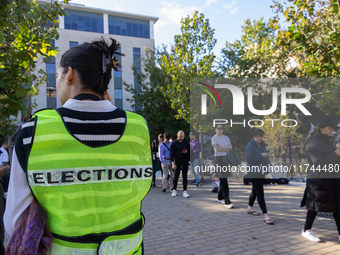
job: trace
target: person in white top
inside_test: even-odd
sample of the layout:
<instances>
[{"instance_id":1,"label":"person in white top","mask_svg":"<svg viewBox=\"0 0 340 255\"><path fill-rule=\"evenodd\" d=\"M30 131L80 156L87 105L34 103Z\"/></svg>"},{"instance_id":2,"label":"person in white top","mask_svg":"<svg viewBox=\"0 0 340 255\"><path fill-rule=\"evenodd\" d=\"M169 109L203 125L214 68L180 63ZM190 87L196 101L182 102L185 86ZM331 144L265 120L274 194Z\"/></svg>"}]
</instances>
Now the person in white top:
<instances>
[{"instance_id":1,"label":"person in white top","mask_svg":"<svg viewBox=\"0 0 340 255\"><path fill-rule=\"evenodd\" d=\"M9 165L9 159L7 150L8 148L8 144L7 142L3 142L2 144L2 148L1 146L0 151L2 152L0 156L0 160L4 166Z\"/></svg>"},{"instance_id":2,"label":"person in white top","mask_svg":"<svg viewBox=\"0 0 340 255\"><path fill-rule=\"evenodd\" d=\"M227 172L222 172L224 164L223 159L232 149L232 145L228 136L222 134L223 132L223 126L218 124L215 128L216 135L211 138L211 142L214 149L214 157L215 173L219 178L220 182L220 186L218 194L218 199L217 201L221 203L225 203L225 208L226 206L229 210L235 206L231 202L229 196L229 190L227 176L230 174Z\"/></svg>"}]
</instances>

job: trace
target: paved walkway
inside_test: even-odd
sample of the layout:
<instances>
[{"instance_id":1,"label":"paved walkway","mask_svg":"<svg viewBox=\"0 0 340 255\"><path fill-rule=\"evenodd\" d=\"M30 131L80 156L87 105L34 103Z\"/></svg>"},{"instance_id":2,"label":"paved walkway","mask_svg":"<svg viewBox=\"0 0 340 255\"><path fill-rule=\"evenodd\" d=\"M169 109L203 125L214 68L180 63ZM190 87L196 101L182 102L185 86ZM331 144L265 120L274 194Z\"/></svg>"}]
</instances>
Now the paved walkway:
<instances>
[{"instance_id":1,"label":"paved walkway","mask_svg":"<svg viewBox=\"0 0 340 255\"><path fill-rule=\"evenodd\" d=\"M252 254L340 254L340 244L337 240L338 237L334 220L329 218L317 217L313 229L315 234L322 239L322 243L314 243L301 237L301 231L304 224L306 209L299 207L304 189L302 185L281 185L265 186L265 196L269 214L274 221L276 225L266 225L263 221L263 216L254 216L246 214L246 208L251 186L243 185L242 178L228 178L231 195L231 201L235 205L235 209L226 209L223 204L217 202L217 194L211 192L211 180L207 179L207 183L198 188L189 184L188 191L191 197L187 198L182 197L181 177L177 197L172 198L169 190L166 194L162 194L160 184L162 179L158 178L157 182L158 187L152 188L142 204L142 210L146 218L144 238L145 255L160 255L164 254L183 255L195 254L193 255ZM260 212L257 202L255 202L254 209ZM6 245L8 241L8 235L5 242Z\"/></svg>"},{"instance_id":2,"label":"paved walkway","mask_svg":"<svg viewBox=\"0 0 340 255\"><path fill-rule=\"evenodd\" d=\"M249 194L251 189L251 185L243 185L243 178L228 178L231 195L231 201L235 205L235 209L226 209L223 204L217 202L217 193L212 193L211 180L207 180L207 183L198 188L189 184L188 192L191 197L187 198L182 197L182 185L178 187L178 197L172 198L169 190L165 195L161 191L161 181L158 177L157 182L158 187L152 188L142 204L142 210L146 218L144 235L145 255L175 254L180 255L240 254L244 255L253 254L340 254L340 246L334 220L323 217L317 217L313 227L314 233L322 239L322 243L314 243L301 237L301 231L303 227L306 213L305 208L299 208L304 189L302 185L279 185L265 186L265 198L269 214L274 221L276 225L266 225L263 220L263 215L253 216L246 213L246 208ZM254 209L260 212L257 202L255 202Z\"/></svg>"}]
</instances>

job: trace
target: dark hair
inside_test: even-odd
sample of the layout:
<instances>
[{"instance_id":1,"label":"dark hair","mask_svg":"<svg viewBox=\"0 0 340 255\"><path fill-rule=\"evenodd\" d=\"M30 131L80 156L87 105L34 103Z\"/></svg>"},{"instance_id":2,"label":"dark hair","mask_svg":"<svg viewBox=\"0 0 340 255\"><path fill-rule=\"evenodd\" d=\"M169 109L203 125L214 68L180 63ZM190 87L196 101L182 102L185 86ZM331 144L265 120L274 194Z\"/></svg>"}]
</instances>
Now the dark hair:
<instances>
[{"instance_id":1,"label":"dark hair","mask_svg":"<svg viewBox=\"0 0 340 255\"><path fill-rule=\"evenodd\" d=\"M252 139L254 137L261 136L265 134L265 133L262 129L256 128L252 128L250 132L250 138Z\"/></svg>"},{"instance_id":2,"label":"dark hair","mask_svg":"<svg viewBox=\"0 0 340 255\"><path fill-rule=\"evenodd\" d=\"M152 152L157 152L157 150L158 152L157 147L154 141L151 141L151 145L152 144L155 146L152 148Z\"/></svg>"},{"instance_id":3,"label":"dark hair","mask_svg":"<svg viewBox=\"0 0 340 255\"><path fill-rule=\"evenodd\" d=\"M164 139L164 135L163 134L159 134L158 137L159 138L160 138Z\"/></svg>"},{"instance_id":4,"label":"dark hair","mask_svg":"<svg viewBox=\"0 0 340 255\"><path fill-rule=\"evenodd\" d=\"M165 132L164 135L165 139L169 140L172 136L171 135L169 132Z\"/></svg>"},{"instance_id":5,"label":"dark hair","mask_svg":"<svg viewBox=\"0 0 340 255\"><path fill-rule=\"evenodd\" d=\"M118 72L118 67L117 60L114 56L114 54L123 56L125 55L119 52L120 44L114 39L110 37L111 45L102 37L98 40L88 43L84 43L73 47L63 54L60 61L60 65L63 69L63 73L67 73L69 66L77 71L80 81L84 88L88 88L102 95L108 89L108 85L111 79L111 67Z\"/></svg>"},{"instance_id":6,"label":"dark hair","mask_svg":"<svg viewBox=\"0 0 340 255\"><path fill-rule=\"evenodd\" d=\"M321 133L321 130L319 126L316 126L312 133L308 134L303 140L300 147L301 147L300 151L301 153L305 153L305 147L306 143L310 137L317 133Z\"/></svg>"}]
</instances>

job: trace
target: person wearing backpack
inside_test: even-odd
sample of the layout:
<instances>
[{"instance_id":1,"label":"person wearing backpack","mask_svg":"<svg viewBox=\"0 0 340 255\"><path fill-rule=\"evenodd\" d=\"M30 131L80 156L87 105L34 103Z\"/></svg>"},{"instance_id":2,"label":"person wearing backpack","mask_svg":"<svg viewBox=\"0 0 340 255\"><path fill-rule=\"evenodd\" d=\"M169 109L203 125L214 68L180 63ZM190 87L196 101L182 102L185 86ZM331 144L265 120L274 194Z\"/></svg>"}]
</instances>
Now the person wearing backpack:
<instances>
[{"instance_id":1,"label":"person wearing backpack","mask_svg":"<svg viewBox=\"0 0 340 255\"><path fill-rule=\"evenodd\" d=\"M163 142L159 144L159 158L161 162L163 172L162 183L162 192L166 194L167 183L167 179L169 173L170 175L170 187L171 191L173 188L174 170L172 169L170 157L170 151L171 141L170 143L171 134L165 131L164 136L164 140Z\"/></svg>"},{"instance_id":2,"label":"person wearing backpack","mask_svg":"<svg viewBox=\"0 0 340 255\"><path fill-rule=\"evenodd\" d=\"M249 201L247 211L247 213L256 216L260 214L253 210L253 205L257 197L257 199L260 207L264 216L264 222L269 225L273 225L274 223L268 215L264 197L264 191L263 187L264 179L264 175L262 172L262 166L269 165L270 163L268 158L269 154L266 148L266 144L263 140L265 133L264 131L258 128L252 128L250 134L252 140L247 144L245 149L247 164L247 170L250 170L248 174L250 183L252 181L252 190L249 197Z\"/></svg>"}]
</instances>

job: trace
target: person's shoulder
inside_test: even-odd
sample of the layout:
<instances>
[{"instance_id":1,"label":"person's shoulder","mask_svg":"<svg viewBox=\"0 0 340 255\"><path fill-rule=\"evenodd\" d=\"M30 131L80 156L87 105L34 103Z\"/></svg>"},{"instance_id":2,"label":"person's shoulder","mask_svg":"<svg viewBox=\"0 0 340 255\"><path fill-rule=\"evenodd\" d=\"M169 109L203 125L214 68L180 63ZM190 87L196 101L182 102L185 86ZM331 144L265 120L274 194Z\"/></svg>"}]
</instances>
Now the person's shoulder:
<instances>
[{"instance_id":1,"label":"person's shoulder","mask_svg":"<svg viewBox=\"0 0 340 255\"><path fill-rule=\"evenodd\" d=\"M246 146L246 148L248 148L252 146L253 146L253 140L249 142L248 142Z\"/></svg>"}]
</instances>

